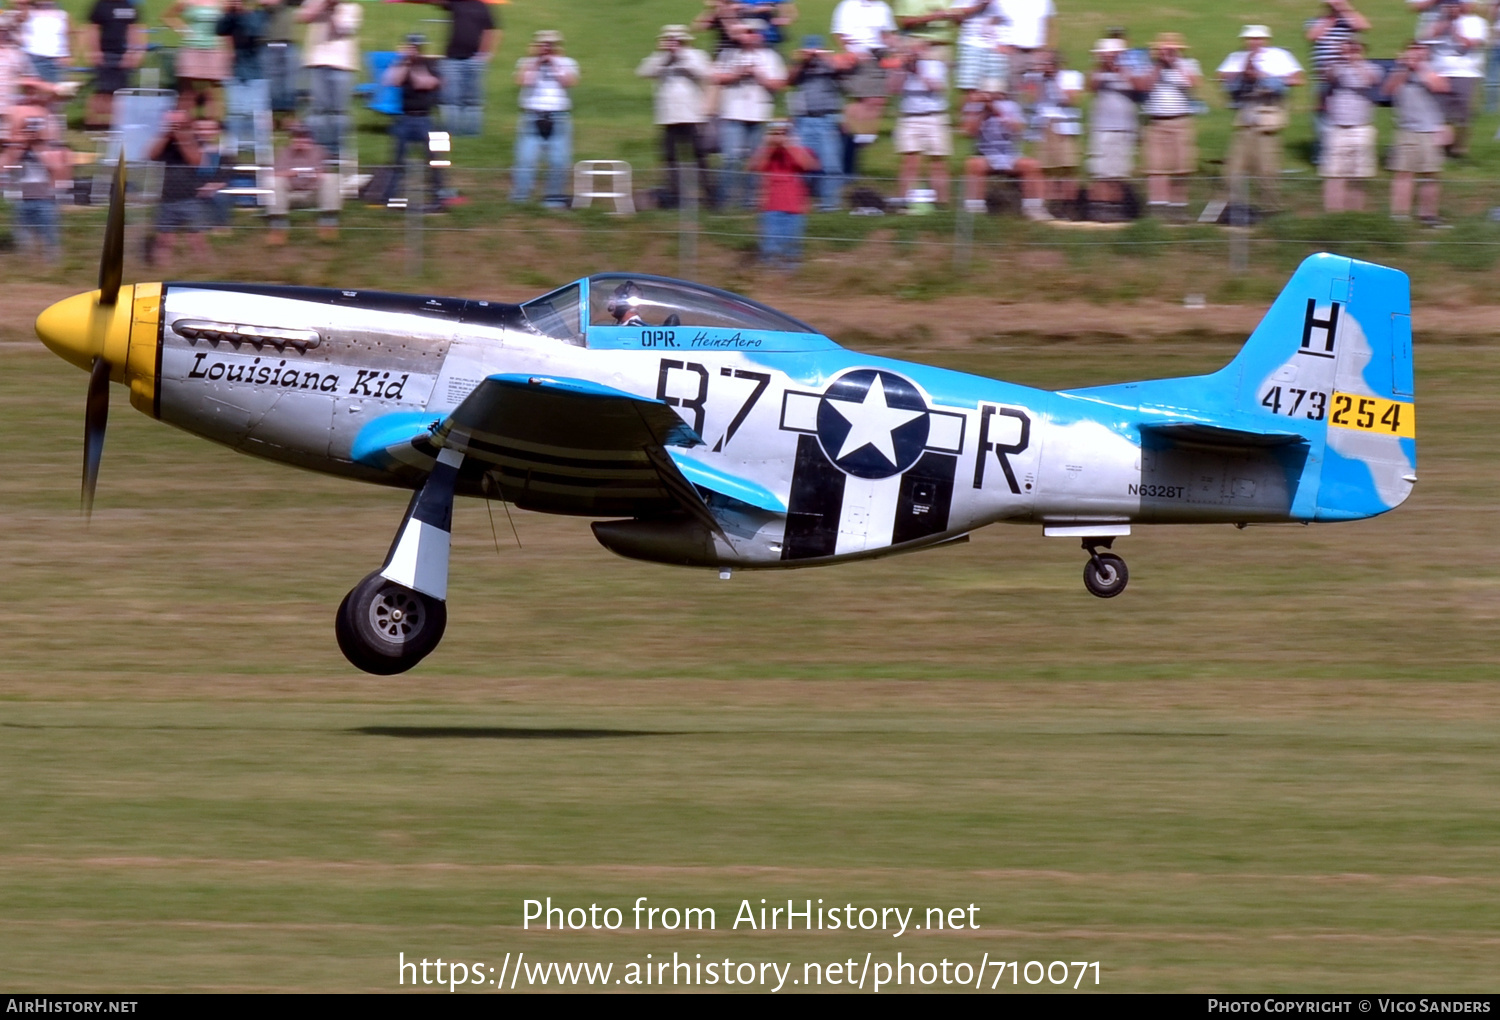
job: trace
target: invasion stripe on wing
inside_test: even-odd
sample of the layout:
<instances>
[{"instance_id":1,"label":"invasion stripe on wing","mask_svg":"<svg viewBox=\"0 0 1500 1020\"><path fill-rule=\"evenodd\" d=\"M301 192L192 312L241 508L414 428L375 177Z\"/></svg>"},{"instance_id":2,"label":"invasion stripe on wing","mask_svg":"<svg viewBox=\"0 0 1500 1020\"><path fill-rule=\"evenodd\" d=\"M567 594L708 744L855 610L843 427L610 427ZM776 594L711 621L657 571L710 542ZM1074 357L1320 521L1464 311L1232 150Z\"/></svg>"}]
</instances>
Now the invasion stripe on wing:
<instances>
[{"instance_id":1,"label":"invasion stripe on wing","mask_svg":"<svg viewBox=\"0 0 1500 1020\"><path fill-rule=\"evenodd\" d=\"M468 437L451 435L446 445L453 446L472 456L495 463L516 464L523 466L539 465L554 473L575 475L581 477L655 477L655 472L642 451L639 457L630 461L612 461L587 458L568 458L532 453L493 443L478 441Z\"/></svg>"}]
</instances>

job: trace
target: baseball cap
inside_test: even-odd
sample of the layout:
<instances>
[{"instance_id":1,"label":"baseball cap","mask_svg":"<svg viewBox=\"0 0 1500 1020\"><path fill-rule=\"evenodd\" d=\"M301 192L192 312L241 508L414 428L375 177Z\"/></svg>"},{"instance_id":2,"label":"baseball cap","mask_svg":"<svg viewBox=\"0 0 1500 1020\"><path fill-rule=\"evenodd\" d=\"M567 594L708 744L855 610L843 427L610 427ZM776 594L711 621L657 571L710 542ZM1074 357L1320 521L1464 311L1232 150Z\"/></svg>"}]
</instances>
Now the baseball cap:
<instances>
[{"instance_id":1,"label":"baseball cap","mask_svg":"<svg viewBox=\"0 0 1500 1020\"><path fill-rule=\"evenodd\" d=\"M561 44L564 40L561 32L553 30L539 30L534 33L534 41L538 43L544 43Z\"/></svg>"},{"instance_id":2,"label":"baseball cap","mask_svg":"<svg viewBox=\"0 0 1500 1020\"><path fill-rule=\"evenodd\" d=\"M1117 38L1104 38L1096 41L1091 51L1096 54L1113 53L1121 53L1126 51L1127 45L1123 39Z\"/></svg>"},{"instance_id":3,"label":"baseball cap","mask_svg":"<svg viewBox=\"0 0 1500 1020\"><path fill-rule=\"evenodd\" d=\"M1272 37L1271 31L1267 26L1258 24L1252 24L1244 27L1239 35L1239 38L1246 39L1257 38L1264 39L1268 39Z\"/></svg>"}]
</instances>

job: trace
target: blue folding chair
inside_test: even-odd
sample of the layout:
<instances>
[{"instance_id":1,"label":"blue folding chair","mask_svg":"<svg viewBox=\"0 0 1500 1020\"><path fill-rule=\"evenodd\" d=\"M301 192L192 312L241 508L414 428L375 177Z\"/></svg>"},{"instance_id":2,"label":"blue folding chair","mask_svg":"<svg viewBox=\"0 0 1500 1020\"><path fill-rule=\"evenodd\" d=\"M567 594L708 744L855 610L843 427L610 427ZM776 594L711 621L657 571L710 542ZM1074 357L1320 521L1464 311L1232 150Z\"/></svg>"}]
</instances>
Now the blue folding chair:
<instances>
[{"instance_id":1,"label":"blue folding chair","mask_svg":"<svg viewBox=\"0 0 1500 1020\"><path fill-rule=\"evenodd\" d=\"M366 108L391 116L399 116L402 112L401 90L399 86L390 86L382 84L385 74L400 56L397 51L374 51L367 54L367 63L372 81L356 86L355 95L368 100Z\"/></svg>"}]
</instances>

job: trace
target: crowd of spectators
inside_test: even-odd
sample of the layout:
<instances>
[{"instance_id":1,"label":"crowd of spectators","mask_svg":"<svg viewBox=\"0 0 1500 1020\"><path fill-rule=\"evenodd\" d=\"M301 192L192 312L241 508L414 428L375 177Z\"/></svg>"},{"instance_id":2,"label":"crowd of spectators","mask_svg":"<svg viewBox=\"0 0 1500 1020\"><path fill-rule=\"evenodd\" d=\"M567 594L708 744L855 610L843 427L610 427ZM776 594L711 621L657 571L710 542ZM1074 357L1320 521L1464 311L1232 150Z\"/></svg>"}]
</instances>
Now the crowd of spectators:
<instances>
[{"instance_id":1,"label":"crowd of spectators","mask_svg":"<svg viewBox=\"0 0 1500 1020\"><path fill-rule=\"evenodd\" d=\"M1390 59L1371 59L1361 38L1372 25L1350 0L1327 0L1311 10L1300 43L1308 68L1263 25L1243 25L1239 46L1206 74L1183 35L1168 31L1138 47L1117 27L1092 44L1086 65L1071 66L1056 46L1059 13L1049 0L840 0L827 27L806 25L792 0L705 0L694 18L665 26L635 72L650 85L665 177L656 202L671 209L689 195L709 208L760 210L770 258L794 261L804 218L810 211L919 212L953 204L972 213L1014 206L1028 219L1188 219L1189 182L1204 171L1196 131L1213 87L1233 113L1219 196L1203 215L1268 215L1281 207L1282 143L1298 88L1309 90L1326 210L1361 210L1382 163L1390 173L1389 214L1439 227L1439 180L1447 160L1466 155L1475 105L1500 109L1500 0L1405 0L1416 20L1409 43ZM292 207L317 207L320 233L333 235L349 179L339 171L349 153L355 86L364 66L361 5L353 0L173 0L160 20L177 37L170 71L180 101L149 149L166 170L151 253L168 253L174 233L196 237L229 221L228 166L247 141L280 131L270 189L259 187L274 243L283 243ZM133 85L148 46L140 8L133 0L96 0L77 27L54 0L14 0L0 15L0 151L19 238L57 257L57 200L72 184L61 110L79 86L67 73L76 64L89 69L84 126L108 127L114 92ZM502 41L499 16L486 0L429 0L447 12L448 37L441 57L412 33L377 82L401 95L391 123L393 172L378 178L377 200L406 193L405 159L440 151L437 136L484 134L485 74ZM565 208L574 151L573 95L581 75L558 30L536 31L513 70L518 102L510 200ZM886 138L898 160L894 195L856 185L869 149ZM441 159L428 158L426 212L462 201L444 182ZM1374 113L1379 105L1393 106L1395 133L1381 146Z\"/></svg>"},{"instance_id":2,"label":"crowd of spectators","mask_svg":"<svg viewBox=\"0 0 1500 1020\"><path fill-rule=\"evenodd\" d=\"M161 166L160 196L145 253L148 260L170 256L176 234L185 234L194 257L205 252L203 233L228 226L234 193L261 204L269 221L268 243L285 243L290 209L315 206L321 236L335 237L341 204L358 178L344 171L352 155L352 97L365 65L360 43L364 8L353 0L172 0L159 22L176 37L164 69L177 101L143 145L144 158ZM116 127L116 93L139 86L148 48L143 8L136 0L94 0L82 24L73 25L55 0L15 0L0 9L0 167L19 242L59 257L58 205L72 186L74 155L67 143L66 105L83 85L68 72L86 72L83 128L96 133ZM486 70L501 41L499 19L485 0L429 0L448 14L448 38L442 58L425 52L422 36L411 35L378 84L400 93L400 110L391 120L394 172L380 178L379 198L403 190L402 170L408 150L441 150L437 136L482 134ZM443 187L438 159L427 159L430 191L424 210L439 211L463 199ZM233 169L246 147L265 162L260 180L233 182ZM545 103L544 86L528 90Z\"/></svg>"},{"instance_id":3,"label":"crowd of spectators","mask_svg":"<svg viewBox=\"0 0 1500 1020\"><path fill-rule=\"evenodd\" d=\"M1500 108L1500 1L1405 0L1416 19L1410 43L1390 59L1370 60L1361 37L1372 25L1350 0L1328 0L1310 11L1300 43L1308 67L1263 24L1243 25L1239 48L1223 57L1207 76L1183 35L1168 30L1139 48L1117 27L1092 45L1087 68L1072 69L1056 46L1058 14L1052 0L840 0L828 27L832 45L814 31L792 46L795 5L777 0L709 0L692 26L668 25L637 73L655 82L657 119L669 177L661 202L674 206L681 192L678 153L691 148L706 204L743 205L751 199L744 169L767 165L771 141L799 164L810 162L805 212L843 209L865 150L887 132L899 165L895 191L879 204L915 213L950 203L949 165L961 155L963 208L982 212L1018 199L1024 217L1118 221L1149 213L1177 222L1189 218L1189 181L1205 173L1196 122L1208 112L1208 89L1217 88L1233 117L1228 151L1212 156L1221 194L1203 212L1235 223L1278 212L1282 208L1283 140L1299 89L1309 88L1315 132L1313 159L1324 181L1324 208L1332 212L1363 210L1368 184L1383 163L1390 173L1390 215L1409 219L1414 197L1421 222L1438 227L1438 180L1447 159L1465 156L1482 82L1486 108ZM1381 147L1374 124L1379 105L1393 106L1395 132ZM761 208L781 212L790 192L765 181ZM869 190L853 191L855 212L869 211ZM705 50L695 49L691 29L705 33ZM996 189L995 176L1016 184Z\"/></svg>"}]
</instances>

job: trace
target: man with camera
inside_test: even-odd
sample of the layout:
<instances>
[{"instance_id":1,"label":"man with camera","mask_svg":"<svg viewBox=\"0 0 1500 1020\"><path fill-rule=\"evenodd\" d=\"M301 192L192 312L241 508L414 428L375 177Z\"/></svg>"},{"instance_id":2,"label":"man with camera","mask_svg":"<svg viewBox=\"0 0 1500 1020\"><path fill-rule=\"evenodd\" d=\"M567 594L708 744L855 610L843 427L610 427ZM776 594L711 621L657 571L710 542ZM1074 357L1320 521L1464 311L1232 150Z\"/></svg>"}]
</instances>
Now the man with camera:
<instances>
[{"instance_id":1,"label":"man with camera","mask_svg":"<svg viewBox=\"0 0 1500 1020\"><path fill-rule=\"evenodd\" d=\"M68 152L57 139L57 133L42 93L46 86L41 81L29 80L22 85L20 102L6 112L8 122L0 132L9 136L10 144L0 154L0 164L8 180L9 188L19 192L19 203L16 207L15 226L19 241L25 246L35 245L51 263L60 262L61 254L57 189L69 183L71 173Z\"/></svg>"},{"instance_id":2,"label":"man with camera","mask_svg":"<svg viewBox=\"0 0 1500 1020\"><path fill-rule=\"evenodd\" d=\"M322 240L335 240L338 234L338 217L342 201L337 166L313 139L311 132L305 125L293 120L288 126L289 140L275 158L274 187L267 244L277 246L285 244L288 236L290 210L294 207L315 206L319 212L318 235Z\"/></svg>"},{"instance_id":3,"label":"man with camera","mask_svg":"<svg viewBox=\"0 0 1500 1020\"><path fill-rule=\"evenodd\" d=\"M155 265L161 258L172 254L176 234L187 233L194 258L200 266L209 258L209 252L203 233L207 226L200 190L206 183L199 178L198 168L204 160L194 123L187 109L179 108L169 112L163 120L162 131L147 152L147 160L163 164L162 187L152 231L144 245L147 265Z\"/></svg>"},{"instance_id":4,"label":"man with camera","mask_svg":"<svg viewBox=\"0 0 1500 1020\"><path fill-rule=\"evenodd\" d=\"M1233 181L1244 181L1249 175L1258 178L1266 210L1274 210L1278 199L1281 168L1281 133L1289 123L1288 105L1289 89L1304 84L1303 70L1294 57L1284 49L1268 45L1272 33L1265 25L1247 25L1240 34L1246 48L1230 54L1217 70L1236 114L1226 170Z\"/></svg>"},{"instance_id":5,"label":"man with camera","mask_svg":"<svg viewBox=\"0 0 1500 1020\"><path fill-rule=\"evenodd\" d=\"M761 254L766 263L789 269L799 261L809 199L806 176L818 169L817 158L792 135L786 122L778 120L770 123L763 142L750 159L748 169L763 181L761 204Z\"/></svg>"},{"instance_id":6,"label":"man with camera","mask_svg":"<svg viewBox=\"0 0 1500 1020\"><path fill-rule=\"evenodd\" d=\"M1369 95L1371 89L1381 81L1384 73L1379 66L1365 58L1363 42L1353 37L1345 41L1339 56L1325 64L1322 72L1327 88L1325 104L1320 172L1324 179L1324 205L1327 212L1360 211L1364 209L1364 196L1360 181L1374 177L1376 168L1376 129L1374 123L1375 106Z\"/></svg>"},{"instance_id":7,"label":"man with camera","mask_svg":"<svg viewBox=\"0 0 1500 1020\"><path fill-rule=\"evenodd\" d=\"M746 160L758 147L766 124L774 116L774 93L786 86L786 68L779 55L764 45L759 32L742 26L735 35L735 48L724 51L714 66L714 81L721 86L719 115L720 143L727 185L723 196L726 206L754 207L754 189L744 170Z\"/></svg>"},{"instance_id":8,"label":"man with camera","mask_svg":"<svg viewBox=\"0 0 1500 1020\"><path fill-rule=\"evenodd\" d=\"M502 36L497 16L485 0L445 0L450 19L449 36L441 66L443 85L442 105L444 125L456 136L477 136L481 134L485 88L485 72Z\"/></svg>"},{"instance_id":9,"label":"man with camera","mask_svg":"<svg viewBox=\"0 0 1500 1020\"><path fill-rule=\"evenodd\" d=\"M672 24L663 27L658 36L656 50L637 65L637 76L654 80L654 120L661 130L664 160L668 174L663 206L674 209L680 202L682 191L678 161L679 150L686 145L697 165L698 194L709 192L710 175L703 126L706 121L706 90L712 78L712 68L706 53L691 46L692 36L684 25ZM715 204L710 195L706 204Z\"/></svg>"},{"instance_id":10,"label":"man with camera","mask_svg":"<svg viewBox=\"0 0 1500 1020\"><path fill-rule=\"evenodd\" d=\"M844 138L840 123L844 103L843 82L853 65L852 57L825 49L822 36L810 35L804 38L793 62L787 83L797 89L788 105L796 112L795 127L797 137L817 158L822 169L815 183L818 195L818 210L826 212L840 210L843 181L842 169Z\"/></svg>"},{"instance_id":11,"label":"man with camera","mask_svg":"<svg viewBox=\"0 0 1500 1020\"><path fill-rule=\"evenodd\" d=\"M1447 80L1449 90L1444 99L1445 116L1451 130L1447 148L1449 155L1459 157L1467 154L1470 119L1474 98L1485 72L1485 57L1490 24L1475 12L1475 0L1445 0L1438 7L1438 16L1430 21L1420 40L1430 46L1433 68Z\"/></svg>"},{"instance_id":12,"label":"man with camera","mask_svg":"<svg viewBox=\"0 0 1500 1020\"><path fill-rule=\"evenodd\" d=\"M1401 221L1409 220L1417 177L1422 179L1417 197L1419 220L1429 227L1445 227L1438 216L1440 189L1438 177L1443 167L1446 126L1442 102L1449 89L1447 80L1432 66L1427 47L1412 39L1381 86L1382 94L1392 97L1397 132L1391 158L1391 168L1394 174L1391 187L1390 208L1392 218Z\"/></svg>"},{"instance_id":13,"label":"man with camera","mask_svg":"<svg viewBox=\"0 0 1500 1020\"><path fill-rule=\"evenodd\" d=\"M1178 32L1163 32L1158 35L1149 49L1150 67L1143 78L1149 92L1142 107L1147 118L1144 140L1148 203L1152 212L1178 218L1186 216L1189 177L1197 171L1198 157L1193 119L1196 108L1195 92L1201 83L1201 70L1197 60L1186 56L1187 44Z\"/></svg>"},{"instance_id":14,"label":"man with camera","mask_svg":"<svg viewBox=\"0 0 1500 1020\"><path fill-rule=\"evenodd\" d=\"M425 37L417 32L407 36L396 60L386 72L382 84L401 88L402 114L392 122L392 135L394 140L393 171L385 199L387 203L395 196L404 194L407 146L415 146L419 154L426 157L429 194L425 211L434 212L441 211L440 199L442 186L441 170L431 162L429 146L433 130L432 111L440 98L443 82L436 60L423 52Z\"/></svg>"},{"instance_id":15,"label":"man with camera","mask_svg":"<svg viewBox=\"0 0 1500 1020\"><path fill-rule=\"evenodd\" d=\"M923 157L927 157L929 178L939 205L946 206L949 200L949 177L947 163L952 154L951 130L947 96L948 84L946 67L942 61L929 57L926 39L914 37L907 40L900 67L893 75L892 87L900 97L894 137L895 149L901 157L898 188L909 203L920 175Z\"/></svg>"},{"instance_id":16,"label":"man with camera","mask_svg":"<svg viewBox=\"0 0 1500 1020\"><path fill-rule=\"evenodd\" d=\"M1121 38L1102 38L1095 43L1092 51L1096 62L1088 80L1088 89L1094 96L1091 112L1088 160L1088 169L1093 182L1089 195L1091 202L1111 220L1124 216L1125 182L1133 176L1139 114L1137 96L1149 90L1149 75L1122 67L1122 57L1127 51L1127 43Z\"/></svg>"},{"instance_id":17,"label":"man with camera","mask_svg":"<svg viewBox=\"0 0 1500 1020\"><path fill-rule=\"evenodd\" d=\"M555 30L541 30L534 34L531 53L517 62L515 81L521 87L520 96L521 117L518 123L511 200L518 203L529 201L539 163L544 152L548 162L548 176L543 201L548 208L567 208L565 184L572 157L571 90L579 80L579 68L576 61L562 54L563 35Z\"/></svg>"},{"instance_id":18,"label":"man with camera","mask_svg":"<svg viewBox=\"0 0 1500 1020\"><path fill-rule=\"evenodd\" d=\"M308 123L322 147L337 158L342 156L343 141L349 133L349 111L355 75L361 70L357 34L362 25L363 11L359 4L348 0L306 0L295 19L308 25L303 59L309 72L310 100Z\"/></svg>"},{"instance_id":19,"label":"man with camera","mask_svg":"<svg viewBox=\"0 0 1500 1020\"><path fill-rule=\"evenodd\" d=\"M1323 71L1330 64L1342 58L1344 43L1371 28L1369 20L1352 6L1349 0L1325 0L1323 11L1305 23L1304 33L1311 46L1311 59L1314 82L1324 81Z\"/></svg>"},{"instance_id":20,"label":"man with camera","mask_svg":"<svg viewBox=\"0 0 1500 1020\"><path fill-rule=\"evenodd\" d=\"M977 213L986 211L985 186L989 176L1007 177L1020 182L1022 197L1022 215L1029 220L1044 222L1053 220L1044 203L1044 181L1039 162L1021 154L1021 143L1025 130L1025 117L1021 106L1009 98L1004 80L996 78L981 82L978 88L972 91L962 111L963 132L974 139L976 153L965 162L966 194L966 209Z\"/></svg>"}]
</instances>

